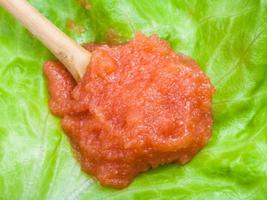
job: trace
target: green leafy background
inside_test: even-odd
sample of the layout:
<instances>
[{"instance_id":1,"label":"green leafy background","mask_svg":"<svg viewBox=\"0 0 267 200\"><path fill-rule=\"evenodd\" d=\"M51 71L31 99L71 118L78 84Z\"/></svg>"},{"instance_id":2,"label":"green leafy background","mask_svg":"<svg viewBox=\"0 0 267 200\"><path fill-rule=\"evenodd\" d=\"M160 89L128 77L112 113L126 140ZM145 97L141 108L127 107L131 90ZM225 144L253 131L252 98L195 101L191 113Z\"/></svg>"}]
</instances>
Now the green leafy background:
<instances>
[{"instance_id":1,"label":"green leafy background","mask_svg":"<svg viewBox=\"0 0 267 200\"><path fill-rule=\"evenodd\" d=\"M151 199L169 200L174 199L267 199L267 5L267 0L100 0L90 0L91 8L86 10L78 0L30 0L32 4L65 32L80 43L91 41L101 42L106 41L116 42L131 39L137 30L149 34L156 33L168 41L176 51L182 52L195 58L212 81L217 90L213 102L214 119L215 119L213 135L208 145L186 166L170 165L159 168L140 175L129 187L123 190L116 190L102 187L93 179L80 171L79 165L73 156L67 139L60 128L59 121L49 113L47 105L48 98L45 81L42 71L43 62L52 57L48 50L29 34L17 21L0 7L0 200L34 200L85 199L94 200L107 199L118 200ZM82 27L83 31L75 31L67 25L70 20L75 22L77 27Z\"/></svg>"}]
</instances>

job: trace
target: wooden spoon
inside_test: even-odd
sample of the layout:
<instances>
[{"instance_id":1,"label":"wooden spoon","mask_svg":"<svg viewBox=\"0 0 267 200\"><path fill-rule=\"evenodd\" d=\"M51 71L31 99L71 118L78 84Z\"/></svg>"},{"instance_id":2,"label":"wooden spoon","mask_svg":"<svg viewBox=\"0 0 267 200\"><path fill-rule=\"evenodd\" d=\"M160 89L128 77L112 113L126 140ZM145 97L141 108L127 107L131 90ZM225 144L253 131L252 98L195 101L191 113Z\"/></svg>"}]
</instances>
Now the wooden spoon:
<instances>
[{"instance_id":1,"label":"wooden spoon","mask_svg":"<svg viewBox=\"0 0 267 200\"><path fill-rule=\"evenodd\" d=\"M36 37L58 58L66 67L76 80L78 80L82 78L90 61L91 54L77 43L60 30L34 8L25 0L0 0L0 4L14 16Z\"/></svg>"}]
</instances>

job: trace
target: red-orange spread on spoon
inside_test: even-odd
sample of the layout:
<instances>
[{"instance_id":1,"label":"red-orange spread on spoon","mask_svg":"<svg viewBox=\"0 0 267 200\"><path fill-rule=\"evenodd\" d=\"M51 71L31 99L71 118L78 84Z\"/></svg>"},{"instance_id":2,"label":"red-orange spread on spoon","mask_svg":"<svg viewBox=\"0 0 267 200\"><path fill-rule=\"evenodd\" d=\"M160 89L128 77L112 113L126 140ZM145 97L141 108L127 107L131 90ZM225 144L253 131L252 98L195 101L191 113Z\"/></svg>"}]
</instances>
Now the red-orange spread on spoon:
<instances>
[{"instance_id":1,"label":"red-orange spread on spoon","mask_svg":"<svg viewBox=\"0 0 267 200\"><path fill-rule=\"evenodd\" d=\"M104 185L119 188L126 187L133 179L139 173L166 163L176 162L180 164L186 164L206 143L211 135L212 127L211 101L214 89L208 78L200 69L194 60L182 54L176 53L171 49L167 43L155 35L148 37L138 33L133 40L125 44L112 47L106 45L96 46L88 45L87 48L92 54L91 62L82 80L76 83L68 71L58 62L50 61L46 62L44 71L47 77L50 96L49 106L53 113L62 118L62 126L72 145L84 171L95 176Z\"/></svg>"}]
</instances>

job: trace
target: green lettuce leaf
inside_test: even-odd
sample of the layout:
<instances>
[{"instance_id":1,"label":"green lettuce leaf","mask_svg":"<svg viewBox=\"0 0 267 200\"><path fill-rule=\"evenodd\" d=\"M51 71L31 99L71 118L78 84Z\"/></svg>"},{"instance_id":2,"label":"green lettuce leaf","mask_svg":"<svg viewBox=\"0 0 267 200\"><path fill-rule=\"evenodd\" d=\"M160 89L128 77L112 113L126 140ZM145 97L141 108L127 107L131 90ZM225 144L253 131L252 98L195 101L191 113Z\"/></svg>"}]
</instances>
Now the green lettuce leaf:
<instances>
[{"instance_id":1,"label":"green lettuce leaf","mask_svg":"<svg viewBox=\"0 0 267 200\"><path fill-rule=\"evenodd\" d=\"M131 39L138 30L149 35L155 33L167 40L176 51L182 52L195 58L216 87L216 93L213 100L214 122L213 135L209 143L189 164L182 166L174 164L161 167L139 175L127 189L119 190L101 187L93 178L81 172L78 162L74 159L67 139L60 127L59 120L50 114L47 104L48 98L45 79L42 72L42 63L53 56L12 17L0 7L0 176L0 200L31 200L88 199L92 200L109 199L115 200L154 199L168 200L173 199L252 199L263 200L267 199L267 58L267 0L216 0L90 0L90 7L85 0L30 0L32 4L65 32L80 43L91 41L117 43Z\"/></svg>"}]
</instances>

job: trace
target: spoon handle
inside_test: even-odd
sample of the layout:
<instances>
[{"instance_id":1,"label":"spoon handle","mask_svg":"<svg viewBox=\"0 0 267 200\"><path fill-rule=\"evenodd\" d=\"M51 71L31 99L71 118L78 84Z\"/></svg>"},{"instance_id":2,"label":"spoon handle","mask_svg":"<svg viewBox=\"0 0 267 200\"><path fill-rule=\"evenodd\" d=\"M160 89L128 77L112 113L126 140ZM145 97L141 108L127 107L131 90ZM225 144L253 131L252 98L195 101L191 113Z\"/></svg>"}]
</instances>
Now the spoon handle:
<instances>
[{"instance_id":1,"label":"spoon handle","mask_svg":"<svg viewBox=\"0 0 267 200\"><path fill-rule=\"evenodd\" d=\"M48 48L66 67L76 80L79 80L83 76L90 61L91 54L60 30L33 7L25 0L0 0L0 4L21 22L26 28Z\"/></svg>"}]
</instances>

